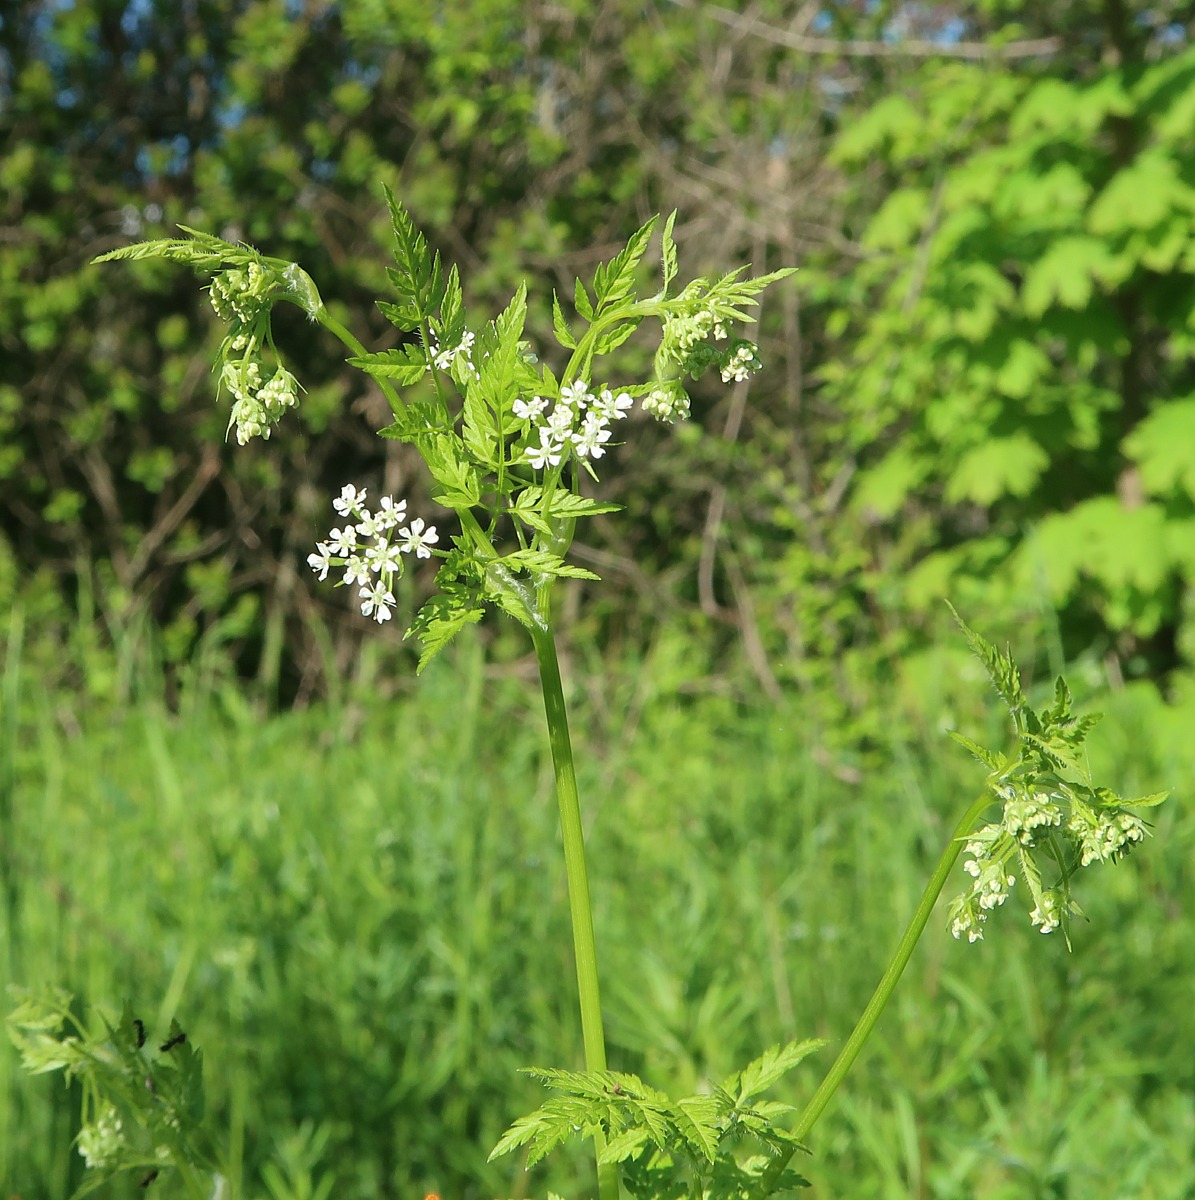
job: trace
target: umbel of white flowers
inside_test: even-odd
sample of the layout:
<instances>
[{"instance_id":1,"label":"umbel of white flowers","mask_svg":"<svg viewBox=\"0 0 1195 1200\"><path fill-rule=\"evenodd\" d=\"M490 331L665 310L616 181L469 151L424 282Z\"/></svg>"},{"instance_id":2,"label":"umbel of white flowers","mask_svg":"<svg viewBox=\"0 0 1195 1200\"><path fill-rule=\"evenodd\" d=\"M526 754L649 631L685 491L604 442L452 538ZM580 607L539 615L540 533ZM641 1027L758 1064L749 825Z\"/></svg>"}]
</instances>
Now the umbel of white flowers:
<instances>
[{"instance_id":1,"label":"umbel of white flowers","mask_svg":"<svg viewBox=\"0 0 1195 1200\"><path fill-rule=\"evenodd\" d=\"M321 581L326 579L330 568L345 568L341 584L358 586L362 614L381 624L390 619L396 602L392 589L394 580L403 574L403 555L415 554L418 558L430 558L438 539L436 526L426 526L423 519L417 517L406 523L406 502L382 495L375 512L365 507L367 492L348 483L333 503L334 509L346 519L343 526L331 529L326 541L318 541L316 551L306 559Z\"/></svg>"}]
</instances>

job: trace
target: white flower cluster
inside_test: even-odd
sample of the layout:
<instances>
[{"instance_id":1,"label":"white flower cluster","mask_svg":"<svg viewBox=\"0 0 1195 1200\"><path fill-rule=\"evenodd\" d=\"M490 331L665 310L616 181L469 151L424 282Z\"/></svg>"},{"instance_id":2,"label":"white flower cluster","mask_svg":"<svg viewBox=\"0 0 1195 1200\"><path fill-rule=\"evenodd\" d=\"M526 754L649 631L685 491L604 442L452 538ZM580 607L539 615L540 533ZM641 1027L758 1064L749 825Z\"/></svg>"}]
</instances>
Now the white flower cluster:
<instances>
[{"instance_id":1,"label":"white flower cluster","mask_svg":"<svg viewBox=\"0 0 1195 1200\"><path fill-rule=\"evenodd\" d=\"M675 314L664 318L662 348L664 357L674 363L680 374L699 377L708 366L718 366L723 382L743 382L762 367L756 343L735 338L727 348L718 349L706 343L710 337L717 341L726 340L729 335L725 319L708 307L694 312ZM674 419L670 416L661 419Z\"/></svg>"},{"instance_id":2,"label":"white flower cluster","mask_svg":"<svg viewBox=\"0 0 1195 1200\"><path fill-rule=\"evenodd\" d=\"M77 1148L88 1168L102 1168L113 1165L124 1145L121 1120L114 1107L108 1106L94 1122L84 1124L77 1138Z\"/></svg>"},{"instance_id":3,"label":"white flower cluster","mask_svg":"<svg viewBox=\"0 0 1195 1200\"><path fill-rule=\"evenodd\" d=\"M1001 839L1002 831L999 826L989 825L979 832L978 837L966 844L965 853L973 857L964 864L964 869L974 880L968 893L955 902L955 913L951 926L952 935L957 939L965 934L971 943L983 937L982 927L990 911L1006 902L1016 877L1006 872L1004 854L993 854L993 850Z\"/></svg>"},{"instance_id":4,"label":"white flower cluster","mask_svg":"<svg viewBox=\"0 0 1195 1200\"><path fill-rule=\"evenodd\" d=\"M660 422L670 423L688 419L690 415L690 397L679 384L673 383L654 388L641 402L643 410Z\"/></svg>"},{"instance_id":5,"label":"white flower cluster","mask_svg":"<svg viewBox=\"0 0 1195 1200\"><path fill-rule=\"evenodd\" d=\"M331 567L345 568L341 585L358 584L362 614L381 624L390 619L396 602L392 589L394 579L403 573L402 555L414 553L418 558L430 558L438 539L436 526L426 526L422 518L413 518L406 526L406 502L387 496L380 497L376 513L365 507L367 491L347 484L333 503L335 510L347 519L343 528L332 528L326 541L317 542L316 553L309 555L307 562L323 582Z\"/></svg>"},{"instance_id":6,"label":"white flower cluster","mask_svg":"<svg viewBox=\"0 0 1195 1200\"><path fill-rule=\"evenodd\" d=\"M724 361L721 367L721 378L724 383L732 381L745 382L752 373L759 371L762 367L762 363L758 357L758 348L753 342L741 341L734 350Z\"/></svg>"},{"instance_id":7,"label":"white flower cluster","mask_svg":"<svg viewBox=\"0 0 1195 1200\"><path fill-rule=\"evenodd\" d=\"M435 367L443 371L449 371L456 359L463 356L468 370L475 378L479 378L479 372L471 357L475 338L474 332L466 331L457 345L446 349L441 347L434 337L431 342L430 349Z\"/></svg>"},{"instance_id":8,"label":"white flower cluster","mask_svg":"<svg viewBox=\"0 0 1195 1200\"><path fill-rule=\"evenodd\" d=\"M1005 792L1007 796L1002 824L1005 831L1011 836L1017 838L1022 845L1030 847L1036 844L1036 830L1060 826L1063 818L1062 808L1055 802L1058 798L1045 793L1021 794L1009 787Z\"/></svg>"},{"instance_id":9,"label":"white flower cluster","mask_svg":"<svg viewBox=\"0 0 1195 1200\"><path fill-rule=\"evenodd\" d=\"M1062 901L1059 893L1054 889L1047 889L1042 892L1039 904L1031 912L1031 924L1036 927L1040 926L1040 933L1047 934L1059 927L1062 909Z\"/></svg>"},{"instance_id":10,"label":"white flower cluster","mask_svg":"<svg viewBox=\"0 0 1195 1200\"><path fill-rule=\"evenodd\" d=\"M1075 803L1067 829L1078 838L1082 867L1097 862L1114 861L1135 844L1143 841L1145 836L1145 824L1135 815L1125 812L1095 812L1087 806Z\"/></svg>"},{"instance_id":11,"label":"white flower cluster","mask_svg":"<svg viewBox=\"0 0 1195 1200\"><path fill-rule=\"evenodd\" d=\"M990 911L1005 902L1014 877L1006 873L1008 861L1015 853L1020 857L1022 872L1035 902L1030 921L1045 934L1059 928L1068 912L1077 911L1065 886L1045 888L1029 854L1044 833L1071 843L1082 865L1115 860L1145 838L1145 826L1139 817L1118 809L1093 807L1067 783L1055 781L1053 791L1035 790L1027 780L1010 779L995 789L1004 806L1001 822L983 827L967 842L964 852L972 857L963 868L974 880L967 892L953 900L951 907L951 931L957 939L965 934L972 943L982 938L982 927ZM1070 814L1064 821L1065 808Z\"/></svg>"},{"instance_id":12,"label":"white flower cluster","mask_svg":"<svg viewBox=\"0 0 1195 1200\"><path fill-rule=\"evenodd\" d=\"M228 429L235 427L238 444L244 445L256 435L268 441L272 427L286 409L297 406L299 381L288 371L281 366L266 380L262 381L260 364L251 358L237 362L224 362L222 380L234 398ZM232 349L240 349L241 337L232 340Z\"/></svg>"},{"instance_id":13,"label":"white flower cluster","mask_svg":"<svg viewBox=\"0 0 1195 1200\"><path fill-rule=\"evenodd\" d=\"M612 421L625 418L633 403L629 393L621 392L615 395L608 387L592 394L586 381L577 380L562 387L558 399L548 412L550 401L539 396L514 401L513 414L528 423L528 434L538 438L538 445L530 444L525 448L523 460L537 470L558 466L570 452L580 458L601 458L612 435L609 426Z\"/></svg>"},{"instance_id":14,"label":"white flower cluster","mask_svg":"<svg viewBox=\"0 0 1195 1200\"><path fill-rule=\"evenodd\" d=\"M221 319L227 321L238 321L246 326L254 324L262 312L274 281L260 263L251 261L243 268L234 268L215 275L212 279L209 290L210 299L214 310Z\"/></svg>"}]
</instances>

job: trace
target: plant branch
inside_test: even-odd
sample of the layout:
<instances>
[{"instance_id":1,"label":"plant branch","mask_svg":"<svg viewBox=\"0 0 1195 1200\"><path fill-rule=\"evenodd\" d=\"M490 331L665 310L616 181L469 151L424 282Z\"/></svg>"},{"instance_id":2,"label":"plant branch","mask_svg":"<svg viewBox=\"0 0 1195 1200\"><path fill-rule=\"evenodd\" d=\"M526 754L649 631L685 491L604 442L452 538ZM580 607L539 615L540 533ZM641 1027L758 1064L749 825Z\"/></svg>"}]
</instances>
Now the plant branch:
<instances>
[{"instance_id":1,"label":"plant branch","mask_svg":"<svg viewBox=\"0 0 1195 1200\"><path fill-rule=\"evenodd\" d=\"M315 319L337 338L358 357L368 354L366 347L343 325L332 317L325 306L321 305L314 315ZM384 395L393 414L397 417L401 416L405 409L392 384L382 378L375 377L375 381Z\"/></svg>"},{"instance_id":2,"label":"plant branch","mask_svg":"<svg viewBox=\"0 0 1195 1200\"><path fill-rule=\"evenodd\" d=\"M894 954L862 1014L836 1059L803 1110L792 1130L793 1136L799 1141L805 1138L814 1126L858 1056L887 1004L908 963L967 838L981 814L993 801L986 791L971 803L958 823L928 882L915 911L897 946ZM784 1151L779 1154L759 1180L752 1200L765 1200L790 1161L793 1151Z\"/></svg>"}]
</instances>

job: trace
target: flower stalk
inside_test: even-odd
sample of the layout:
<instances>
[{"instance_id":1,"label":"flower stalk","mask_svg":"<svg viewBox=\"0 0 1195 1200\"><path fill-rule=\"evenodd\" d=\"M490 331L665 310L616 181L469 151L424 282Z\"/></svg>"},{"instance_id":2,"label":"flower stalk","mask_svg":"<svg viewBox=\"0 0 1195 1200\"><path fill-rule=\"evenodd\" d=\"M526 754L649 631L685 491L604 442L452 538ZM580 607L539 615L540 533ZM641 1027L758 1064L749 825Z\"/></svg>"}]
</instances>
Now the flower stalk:
<instances>
[{"instance_id":1,"label":"flower stalk","mask_svg":"<svg viewBox=\"0 0 1195 1200\"><path fill-rule=\"evenodd\" d=\"M558 800L575 958L586 1071L606 1072L607 1064L601 1008L598 969L584 841L572 747L556 648L549 620L531 629L540 673ZM605 1141L599 1132L595 1140L600 1200L618 1200L620 1188L617 1164L601 1162Z\"/></svg>"},{"instance_id":2,"label":"flower stalk","mask_svg":"<svg viewBox=\"0 0 1195 1200\"><path fill-rule=\"evenodd\" d=\"M961 818L940 857L911 918L881 978L855 1026L827 1073L802 1111L791 1131L794 1140L802 1142L813 1128L857 1058L889 1001L922 935L938 899L963 848L964 841L984 811L993 801L986 791L970 804ZM760 1179L752 1200L763 1200L772 1194L779 1179L795 1151L787 1148L776 1156Z\"/></svg>"}]
</instances>

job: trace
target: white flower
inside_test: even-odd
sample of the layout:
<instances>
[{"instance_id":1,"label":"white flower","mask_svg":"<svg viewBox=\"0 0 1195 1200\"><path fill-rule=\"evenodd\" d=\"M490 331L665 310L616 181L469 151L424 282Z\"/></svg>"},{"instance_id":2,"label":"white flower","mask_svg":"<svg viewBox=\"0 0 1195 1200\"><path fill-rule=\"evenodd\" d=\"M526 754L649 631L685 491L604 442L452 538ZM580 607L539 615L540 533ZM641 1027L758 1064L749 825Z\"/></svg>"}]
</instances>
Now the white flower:
<instances>
[{"instance_id":1,"label":"white flower","mask_svg":"<svg viewBox=\"0 0 1195 1200\"><path fill-rule=\"evenodd\" d=\"M592 411L597 413L606 420L623 419L628 415L628 410L633 406L633 400L627 392L621 392L616 396L606 387L600 393L599 397L593 402Z\"/></svg>"},{"instance_id":2,"label":"white flower","mask_svg":"<svg viewBox=\"0 0 1195 1200\"><path fill-rule=\"evenodd\" d=\"M94 1123L84 1125L77 1138L77 1146L87 1168L102 1168L114 1165L116 1157L124 1145L122 1122L115 1109L109 1106Z\"/></svg>"},{"instance_id":3,"label":"white flower","mask_svg":"<svg viewBox=\"0 0 1195 1200\"><path fill-rule=\"evenodd\" d=\"M352 553L357 547L357 531L352 525L346 525L344 529L334 528L330 531L328 544L332 552L338 556L345 557Z\"/></svg>"},{"instance_id":4,"label":"white flower","mask_svg":"<svg viewBox=\"0 0 1195 1200\"><path fill-rule=\"evenodd\" d=\"M425 524L423 519L417 517L412 520L410 526L401 528L399 532L406 540L399 548L401 552L410 554L413 550L418 558L431 558L431 551L428 547L438 542L438 537L435 525L424 528Z\"/></svg>"},{"instance_id":5,"label":"white flower","mask_svg":"<svg viewBox=\"0 0 1195 1200\"><path fill-rule=\"evenodd\" d=\"M973 943L982 939L983 935L982 923L986 918L986 913L976 912L969 906L965 906L951 923L951 933L957 940L965 933L969 942Z\"/></svg>"},{"instance_id":6,"label":"white flower","mask_svg":"<svg viewBox=\"0 0 1195 1200\"><path fill-rule=\"evenodd\" d=\"M342 489L340 497L333 501L333 506L336 511L343 516L356 515L367 498L367 489L362 489L359 493L353 484L346 484Z\"/></svg>"},{"instance_id":7,"label":"white flower","mask_svg":"<svg viewBox=\"0 0 1195 1200\"><path fill-rule=\"evenodd\" d=\"M318 541L316 551L307 557L307 563L317 574L318 579L322 582L326 579L330 564L330 549L328 545Z\"/></svg>"},{"instance_id":8,"label":"white flower","mask_svg":"<svg viewBox=\"0 0 1195 1200\"><path fill-rule=\"evenodd\" d=\"M395 527L406 515L406 500L396 501L388 495L381 497L378 503L378 510L375 516L375 522L380 529L387 530Z\"/></svg>"},{"instance_id":9,"label":"white flower","mask_svg":"<svg viewBox=\"0 0 1195 1200\"><path fill-rule=\"evenodd\" d=\"M272 378L258 389L257 399L266 409L279 411L297 405L297 394L298 384L296 378L284 368L279 368Z\"/></svg>"},{"instance_id":10,"label":"white flower","mask_svg":"<svg viewBox=\"0 0 1195 1200\"><path fill-rule=\"evenodd\" d=\"M721 370L721 377L723 382L728 382L732 379L736 382L742 382L748 379L752 372L759 369L761 365L756 357L754 345L744 342L727 361Z\"/></svg>"},{"instance_id":11,"label":"white flower","mask_svg":"<svg viewBox=\"0 0 1195 1200\"><path fill-rule=\"evenodd\" d=\"M364 585L368 581L369 565L363 555L352 555L347 560L343 583L349 585L356 583Z\"/></svg>"},{"instance_id":12,"label":"white flower","mask_svg":"<svg viewBox=\"0 0 1195 1200\"><path fill-rule=\"evenodd\" d=\"M356 527L357 533L363 538L381 537L385 531L382 524L382 518L380 513L376 516L367 509L361 509L358 514L360 519Z\"/></svg>"},{"instance_id":13,"label":"white flower","mask_svg":"<svg viewBox=\"0 0 1195 1200\"><path fill-rule=\"evenodd\" d=\"M1043 792L1030 795L1022 795L1015 792L1006 800L1002 822L1003 827L1009 835L1015 837L1025 846L1034 846L1037 829L1061 825L1063 812L1051 795Z\"/></svg>"},{"instance_id":14,"label":"white flower","mask_svg":"<svg viewBox=\"0 0 1195 1200\"><path fill-rule=\"evenodd\" d=\"M512 409L515 416L524 420L535 420L545 411L548 405L548 401L540 396L534 396L529 402L519 399L514 402Z\"/></svg>"},{"instance_id":15,"label":"white flower","mask_svg":"<svg viewBox=\"0 0 1195 1200\"><path fill-rule=\"evenodd\" d=\"M671 384L653 389L642 401L642 408L657 420L672 423L679 419L687 419L690 414L690 401L687 394L678 384Z\"/></svg>"},{"instance_id":16,"label":"white flower","mask_svg":"<svg viewBox=\"0 0 1195 1200\"><path fill-rule=\"evenodd\" d=\"M559 400L561 405L570 406L575 406L579 409L584 409L593 398L589 393L587 382L580 380L575 381L561 388Z\"/></svg>"},{"instance_id":17,"label":"white flower","mask_svg":"<svg viewBox=\"0 0 1195 1200\"><path fill-rule=\"evenodd\" d=\"M373 547L366 552L365 558L371 570L378 574L388 578L398 569L400 548L384 539L379 538Z\"/></svg>"},{"instance_id":18,"label":"white flower","mask_svg":"<svg viewBox=\"0 0 1195 1200\"><path fill-rule=\"evenodd\" d=\"M1046 934L1051 932L1058 927L1060 922L1059 909L1059 901L1057 893L1051 889L1042 893L1040 904L1030 913L1032 925L1041 927L1039 932Z\"/></svg>"},{"instance_id":19,"label":"white flower","mask_svg":"<svg viewBox=\"0 0 1195 1200\"><path fill-rule=\"evenodd\" d=\"M372 615L379 625L391 618L391 610L395 603L395 598L383 582L379 581L371 587L365 586L360 587L361 610L362 614L367 617Z\"/></svg>"},{"instance_id":20,"label":"white flower","mask_svg":"<svg viewBox=\"0 0 1195 1200\"><path fill-rule=\"evenodd\" d=\"M572 435L575 451L581 457L601 458L605 452L603 444L611 438L611 433L606 427L606 421L592 410L587 415L581 431Z\"/></svg>"},{"instance_id":21,"label":"white flower","mask_svg":"<svg viewBox=\"0 0 1195 1200\"><path fill-rule=\"evenodd\" d=\"M539 431L540 447L527 447L525 452L526 460L535 470L543 470L547 466L556 466L560 463L564 447L562 442L554 439L550 429L541 427Z\"/></svg>"},{"instance_id":22,"label":"white flower","mask_svg":"<svg viewBox=\"0 0 1195 1200\"><path fill-rule=\"evenodd\" d=\"M546 429L555 439L563 441L571 434L576 416L575 410L560 402L550 415L545 423Z\"/></svg>"},{"instance_id":23,"label":"white flower","mask_svg":"<svg viewBox=\"0 0 1195 1200\"><path fill-rule=\"evenodd\" d=\"M445 371L449 369L456 358L462 355L468 357L475 340L474 332L467 331L463 334L461 342L457 346L443 350L434 339L431 346L434 365L439 369Z\"/></svg>"}]
</instances>

